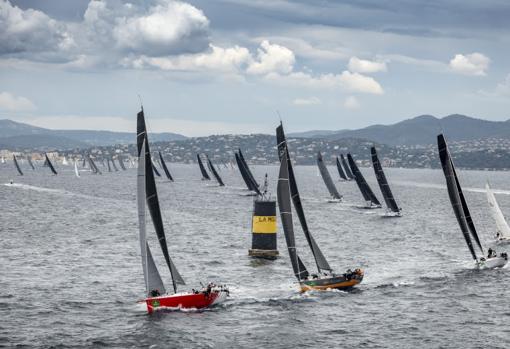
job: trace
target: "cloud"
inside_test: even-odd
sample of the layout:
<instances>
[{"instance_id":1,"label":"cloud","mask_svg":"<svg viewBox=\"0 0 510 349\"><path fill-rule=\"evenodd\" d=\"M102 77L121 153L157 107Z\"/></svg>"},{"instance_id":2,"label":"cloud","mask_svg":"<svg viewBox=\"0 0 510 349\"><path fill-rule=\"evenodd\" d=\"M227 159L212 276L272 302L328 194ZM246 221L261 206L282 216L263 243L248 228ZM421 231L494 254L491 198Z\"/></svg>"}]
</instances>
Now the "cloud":
<instances>
[{"instance_id":1,"label":"cloud","mask_svg":"<svg viewBox=\"0 0 510 349\"><path fill-rule=\"evenodd\" d=\"M361 106L358 100L355 96L348 96L344 101L343 105L344 107L344 108L352 110L359 109Z\"/></svg>"},{"instance_id":2,"label":"cloud","mask_svg":"<svg viewBox=\"0 0 510 349\"><path fill-rule=\"evenodd\" d=\"M297 98L292 101L292 105L293 104L297 106L304 106L317 105L322 103L320 99L316 97L310 97L308 98Z\"/></svg>"},{"instance_id":3,"label":"cloud","mask_svg":"<svg viewBox=\"0 0 510 349\"><path fill-rule=\"evenodd\" d=\"M353 72L362 73L368 73L383 72L387 71L387 67L385 62L381 62L366 60L359 59L359 58L354 56L350 58L348 65L349 70Z\"/></svg>"},{"instance_id":4,"label":"cloud","mask_svg":"<svg viewBox=\"0 0 510 349\"><path fill-rule=\"evenodd\" d=\"M16 96L8 92L0 92L0 109L11 111L32 111L36 109L35 105L27 98L20 96Z\"/></svg>"},{"instance_id":5,"label":"cloud","mask_svg":"<svg viewBox=\"0 0 510 349\"><path fill-rule=\"evenodd\" d=\"M250 64L246 73L258 75L263 75L274 72L286 74L290 73L293 69L293 66L295 62L295 55L289 48L275 44L271 44L265 39L261 44L258 53L257 60Z\"/></svg>"},{"instance_id":6,"label":"cloud","mask_svg":"<svg viewBox=\"0 0 510 349\"><path fill-rule=\"evenodd\" d=\"M486 56L480 53L475 52L470 54L465 55L461 54L456 54L454 58L450 60L449 66L453 71L461 74L479 76L485 76L490 63L490 59Z\"/></svg>"}]
</instances>

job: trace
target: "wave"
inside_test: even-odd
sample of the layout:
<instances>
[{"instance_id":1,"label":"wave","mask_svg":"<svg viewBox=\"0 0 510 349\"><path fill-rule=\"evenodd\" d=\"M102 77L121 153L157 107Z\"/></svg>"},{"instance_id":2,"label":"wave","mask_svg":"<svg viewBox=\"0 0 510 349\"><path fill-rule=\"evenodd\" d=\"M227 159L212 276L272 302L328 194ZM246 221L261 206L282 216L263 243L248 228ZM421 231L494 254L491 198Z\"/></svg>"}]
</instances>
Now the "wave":
<instances>
[{"instance_id":1,"label":"wave","mask_svg":"<svg viewBox=\"0 0 510 349\"><path fill-rule=\"evenodd\" d=\"M430 183L419 182L407 181L394 181L394 184L406 186L410 186L414 187L425 188L437 189L446 190L446 185ZM463 191L473 192L478 193L486 193L486 188L466 187L462 187ZM501 189L491 188L494 193L497 194L510 195L510 190L505 190Z\"/></svg>"}]
</instances>

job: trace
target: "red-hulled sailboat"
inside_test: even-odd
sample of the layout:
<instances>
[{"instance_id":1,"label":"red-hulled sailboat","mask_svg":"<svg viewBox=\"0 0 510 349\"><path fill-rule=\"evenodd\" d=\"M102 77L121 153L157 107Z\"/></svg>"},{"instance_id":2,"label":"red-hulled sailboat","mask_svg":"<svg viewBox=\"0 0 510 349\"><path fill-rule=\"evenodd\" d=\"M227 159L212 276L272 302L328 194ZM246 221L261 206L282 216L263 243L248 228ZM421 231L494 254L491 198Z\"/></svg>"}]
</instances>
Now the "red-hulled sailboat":
<instances>
[{"instance_id":1,"label":"red-hulled sailboat","mask_svg":"<svg viewBox=\"0 0 510 349\"><path fill-rule=\"evenodd\" d=\"M226 286L209 283L206 287L188 292L177 292L177 284L184 285L184 281L171 259L169 255L156 188L145 122L143 107L137 116L137 129L138 169L137 183L139 228L142 264L146 289L146 296L144 300L149 314L160 309L200 309L207 308L224 301L229 294L229 290ZM148 208L166 263L170 271L174 293L167 294L162 280L157 268L146 238L146 207Z\"/></svg>"}]
</instances>

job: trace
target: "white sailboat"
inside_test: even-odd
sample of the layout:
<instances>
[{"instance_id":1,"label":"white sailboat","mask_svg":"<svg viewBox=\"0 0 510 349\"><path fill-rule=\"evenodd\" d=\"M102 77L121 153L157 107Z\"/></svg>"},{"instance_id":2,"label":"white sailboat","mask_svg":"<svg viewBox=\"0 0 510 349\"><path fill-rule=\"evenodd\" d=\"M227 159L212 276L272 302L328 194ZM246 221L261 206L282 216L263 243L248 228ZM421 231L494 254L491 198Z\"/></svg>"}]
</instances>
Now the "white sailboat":
<instances>
[{"instance_id":1,"label":"white sailboat","mask_svg":"<svg viewBox=\"0 0 510 349\"><path fill-rule=\"evenodd\" d=\"M496 234L496 240L501 241L510 242L510 227L509 227L492 191L488 182L486 184L486 192L489 205L491 209L491 212L496 222L497 231Z\"/></svg>"},{"instance_id":2,"label":"white sailboat","mask_svg":"<svg viewBox=\"0 0 510 349\"><path fill-rule=\"evenodd\" d=\"M75 159L74 164L74 169L76 177L78 177L79 179L80 175L78 168L77 162Z\"/></svg>"},{"instance_id":3,"label":"white sailboat","mask_svg":"<svg viewBox=\"0 0 510 349\"><path fill-rule=\"evenodd\" d=\"M68 164L68 162L65 156L64 157L62 162L62 166L63 165L67 166Z\"/></svg>"}]
</instances>

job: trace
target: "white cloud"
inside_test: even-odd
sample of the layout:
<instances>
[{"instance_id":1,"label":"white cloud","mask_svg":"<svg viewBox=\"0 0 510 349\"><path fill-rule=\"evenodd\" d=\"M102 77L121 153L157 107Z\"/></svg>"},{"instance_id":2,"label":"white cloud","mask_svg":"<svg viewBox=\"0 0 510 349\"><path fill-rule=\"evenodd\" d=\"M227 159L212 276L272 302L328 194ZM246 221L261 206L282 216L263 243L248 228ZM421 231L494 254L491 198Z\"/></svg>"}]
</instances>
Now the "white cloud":
<instances>
[{"instance_id":1,"label":"white cloud","mask_svg":"<svg viewBox=\"0 0 510 349\"><path fill-rule=\"evenodd\" d=\"M34 104L27 98L20 96L16 96L8 92L0 92L0 109L11 111L31 111L36 109Z\"/></svg>"},{"instance_id":2,"label":"white cloud","mask_svg":"<svg viewBox=\"0 0 510 349\"><path fill-rule=\"evenodd\" d=\"M275 72L284 74L288 74L293 70L293 66L295 62L295 55L291 50L283 46L269 43L269 41L265 40L261 43L258 53L257 60L251 63L247 70L249 74L263 75Z\"/></svg>"},{"instance_id":3,"label":"white cloud","mask_svg":"<svg viewBox=\"0 0 510 349\"><path fill-rule=\"evenodd\" d=\"M353 72L362 73L368 73L383 72L387 71L387 67L385 62L380 62L360 59L354 56L350 58L348 65L349 70Z\"/></svg>"},{"instance_id":4,"label":"white cloud","mask_svg":"<svg viewBox=\"0 0 510 349\"><path fill-rule=\"evenodd\" d=\"M310 97L308 98L297 98L292 101L292 104L299 106L306 106L313 105L317 105L322 103L320 99L317 97Z\"/></svg>"},{"instance_id":5,"label":"white cloud","mask_svg":"<svg viewBox=\"0 0 510 349\"><path fill-rule=\"evenodd\" d=\"M449 65L453 71L461 74L479 76L485 76L490 63L490 59L486 56L480 53L475 52L470 54L465 55L461 54L456 54L454 58L450 60Z\"/></svg>"},{"instance_id":6,"label":"white cloud","mask_svg":"<svg viewBox=\"0 0 510 349\"><path fill-rule=\"evenodd\" d=\"M344 101L343 105L344 107L344 108L352 110L359 109L361 105L360 104L358 100L355 96L348 96Z\"/></svg>"}]
</instances>

